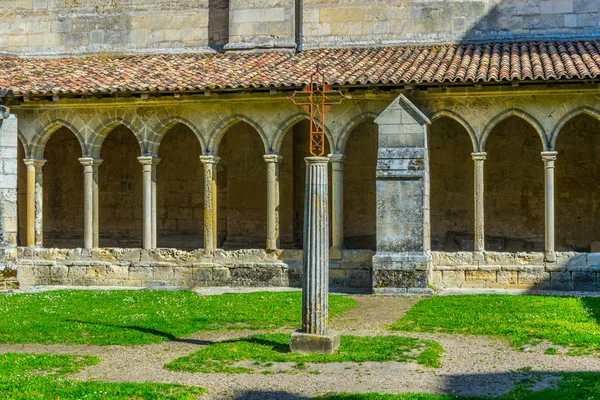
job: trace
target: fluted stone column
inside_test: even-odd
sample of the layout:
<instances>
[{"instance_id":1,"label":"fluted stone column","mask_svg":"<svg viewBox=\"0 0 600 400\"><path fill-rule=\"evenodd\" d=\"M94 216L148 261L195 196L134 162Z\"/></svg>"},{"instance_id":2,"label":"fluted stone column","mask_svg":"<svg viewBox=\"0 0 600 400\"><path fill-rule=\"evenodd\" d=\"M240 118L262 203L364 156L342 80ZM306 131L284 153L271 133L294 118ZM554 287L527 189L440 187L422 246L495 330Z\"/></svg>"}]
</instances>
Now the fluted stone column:
<instances>
[{"instance_id":1,"label":"fluted stone column","mask_svg":"<svg viewBox=\"0 0 600 400\"><path fill-rule=\"evenodd\" d=\"M94 159L90 157L86 157L82 158L78 158L83 167L84 189L84 248L89 249L93 247L93 200L94 196L93 189L93 167Z\"/></svg>"},{"instance_id":2,"label":"fluted stone column","mask_svg":"<svg viewBox=\"0 0 600 400\"><path fill-rule=\"evenodd\" d=\"M157 166L161 161L159 157L154 157L153 160L152 171L151 175L152 183L152 214L151 218L152 234L152 248L157 248Z\"/></svg>"},{"instance_id":3,"label":"fluted stone column","mask_svg":"<svg viewBox=\"0 0 600 400\"><path fill-rule=\"evenodd\" d=\"M221 158L210 155L204 155L199 157L204 165L204 248L206 252L212 252L217 246L218 233L217 226L217 165Z\"/></svg>"},{"instance_id":4,"label":"fluted stone column","mask_svg":"<svg viewBox=\"0 0 600 400\"><path fill-rule=\"evenodd\" d=\"M43 246L43 175L42 168L46 162L46 160L34 160L35 172L35 244L38 248Z\"/></svg>"},{"instance_id":5,"label":"fluted stone column","mask_svg":"<svg viewBox=\"0 0 600 400\"><path fill-rule=\"evenodd\" d=\"M142 165L143 181L143 249L151 249L153 244L152 242L153 238L152 225L152 210L153 206L152 199L152 174L155 167L153 157L151 156L142 156L137 158Z\"/></svg>"},{"instance_id":6,"label":"fluted stone column","mask_svg":"<svg viewBox=\"0 0 600 400\"><path fill-rule=\"evenodd\" d=\"M98 169L103 161L102 159L93 159L93 180L92 184L93 196L93 211L92 232L93 240L92 245L95 249L99 247L99 173Z\"/></svg>"},{"instance_id":7,"label":"fluted stone column","mask_svg":"<svg viewBox=\"0 0 600 400\"><path fill-rule=\"evenodd\" d=\"M485 251L485 240L484 217L484 163L487 153L483 152L471 153L474 161L474 242L474 251L481 253Z\"/></svg>"},{"instance_id":8,"label":"fluted stone column","mask_svg":"<svg viewBox=\"0 0 600 400\"><path fill-rule=\"evenodd\" d=\"M302 310L303 314L302 330L292 334L291 341L291 350L298 352L310 352L333 353L339 345L339 335L331 335L328 331L328 270L329 266L328 191L328 157L307 157L305 196L303 262L304 267L303 278Z\"/></svg>"},{"instance_id":9,"label":"fluted stone column","mask_svg":"<svg viewBox=\"0 0 600 400\"><path fill-rule=\"evenodd\" d=\"M27 168L27 210L26 223L27 229L26 242L27 246L35 246L35 194L36 184L35 186L36 173L35 162L38 160L30 159L24 159L24 162Z\"/></svg>"},{"instance_id":10,"label":"fluted stone column","mask_svg":"<svg viewBox=\"0 0 600 400\"><path fill-rule=\"evenodd\" d=\"M545 260L552 262L556 261L555 248L555 241L554 194L554 167L557 155L556 151L541 152L545 167Z\"/></svg>"},{"instance_id":11,"label":"fluted stone column","mask_svg":"<svg viewBox=\"0 0 600 400\"><path fill-rule=\"evenodd\" d=\"M279 164L282 159L282 157L276 154L269 154L264 155L264 159L267 164L267 236L266 247L267 251L274 251L278 249L280 244L279 213L280 200L279 185Z\"/></svg>"},{"instance_id":12,"label":"fluted stone column","mask_svg":"<svg viewBox=\"0 0 600 400\"><path fill-rule=\"evenodd\" d=\"M343 181L343 168L346 157L342 154L330 154L329 157L332 164L332 246L330 250L330 257L333 259L341 259L342 254L344 235L344 230L343 226L344 218Z\"/></svg>"}]
</instances>

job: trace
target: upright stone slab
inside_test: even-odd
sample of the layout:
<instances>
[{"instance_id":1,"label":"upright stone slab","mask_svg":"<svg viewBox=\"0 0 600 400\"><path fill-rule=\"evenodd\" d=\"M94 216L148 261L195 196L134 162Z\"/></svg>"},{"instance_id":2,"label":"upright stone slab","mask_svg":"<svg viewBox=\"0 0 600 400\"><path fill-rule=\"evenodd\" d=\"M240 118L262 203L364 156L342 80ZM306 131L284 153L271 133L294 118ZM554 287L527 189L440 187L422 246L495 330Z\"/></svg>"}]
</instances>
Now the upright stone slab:
<instances>
[{"instance_id":1,"label":"upright stone slab","mask_svg":"<svg viewBox=\"0 0 600 400\"><path fill-rule=\"evenodd\" d=\"M290 345L292 351L299 352L333 353L339 345L340 341L339 335L331 335L328 330L328 285L329 253L328 180L328 168L329 157L307 157L304 212L304 244L303 251L304 265L302 303L302 330L292 334Z\"/></svg>"},{"instance_id":2,"label":"upright stone slab","mask_svg":"<svg viewBox=\"0 0 600 400\"><path fill-rule=\"evenodd\" d=\"M432 293L427 287L428 271L431 265L431 258L428 252L430 247L429 198L429 176L427 138L427 126L431 122L405 97L400 94L374 122L378 124L379 134L379 145L376 175L377 217L377 251L373 259L373 289L375 293Z\"/></svg>"}]
</instances>

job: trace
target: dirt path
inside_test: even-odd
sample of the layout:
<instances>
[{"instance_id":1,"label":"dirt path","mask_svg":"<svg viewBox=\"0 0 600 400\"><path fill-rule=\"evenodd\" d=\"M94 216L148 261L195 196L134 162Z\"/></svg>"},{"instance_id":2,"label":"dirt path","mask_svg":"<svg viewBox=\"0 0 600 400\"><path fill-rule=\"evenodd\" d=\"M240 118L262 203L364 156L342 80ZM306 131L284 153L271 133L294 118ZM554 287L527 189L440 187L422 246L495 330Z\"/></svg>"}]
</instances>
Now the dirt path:
<instances>
[{"instance_id":1,"label":"dirt path","mask_svg":"<svg viewBox=\"0 0 600 400\"><path fill-rule=\"evenodd\" d=\"M290 374L242 374L236 375L171 372L161 368L165 363L192 352L209 343L250 334L257 331L236 331L232 332L204 332L182 340L151 345L129 346L0 345L0 353L12 352L98 355L103 360L100 364L88 368L72 378L114 381L151 381L203 386L210 390L205 399L276 399L295 400L332 392L421 392L472 395L499 395L510 390L515 382L526 377L527 373L518 371L530 369L543 372L558 371L600 371L600 357L576 357L543 354L543 347L535 352L514 351L506 342L483 337L435 334L415 334L397 333L401 335L438 340L446 350L441 368L433 369L410 363L310 364L307 369ZM358 335L374 335L383 333L386 326L400 318L418 300L414 298L357 296L357 307L332 321L332 327L337 330ZM557 379L549 374L536 383L540 388L553 383Z\"/></svg>"}]
</instances>

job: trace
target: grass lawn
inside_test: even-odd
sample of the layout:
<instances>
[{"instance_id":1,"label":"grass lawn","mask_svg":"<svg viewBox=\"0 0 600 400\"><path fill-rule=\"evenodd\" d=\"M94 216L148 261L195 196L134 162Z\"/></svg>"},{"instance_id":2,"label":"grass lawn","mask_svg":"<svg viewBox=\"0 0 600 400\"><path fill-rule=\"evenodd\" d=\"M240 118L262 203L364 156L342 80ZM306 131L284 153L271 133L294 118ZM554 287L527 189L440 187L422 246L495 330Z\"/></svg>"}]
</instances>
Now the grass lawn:
<instances>
[{"instance_id":1,"label":"grass lawn","mask_svg":"<svg viewBox=\"0 0 600 400\"><path fill-rule=\"evenodd\" d=\"M513 390L506 395L494 398L484 397L465 397L450 395L412 394L379 394L375 393L359 394L345 394L345 393L317 398L320 400L493 400L596 400L600 399L600 373L566 373L560 374L564 378L558 382L555 388L549 388L541 391L533 392L529 389L535 381L535 374L526 382L519 385Z\"/></svg>"},{"instance_id":2,"label":"grass lawn","mask_svg":"<svg viewBox=\"0 0 600 400\"><path fill-rule=\"evenodd\" d=\"M442 348L437 342L394 336L365 337L353 336L342 336L340 348L336 353L331 355L321 354L308 354L290 353L289 348L290 334L261 334L238 339L229 340L210 345L190 355L175 360L165 366L168 370L193 372L246 373L261 372L266 373L273 372L269 368L276 362L295 362L295 368L304 368L304 363L366 362L370 361L377 362L391 361L404 362L416 362L433 367L439 366ZM235 363L244 361L254 363L255 368L244 366L235 365Z\"/></svg>"},{"instance_id":3,"label":"grass lawn","mask_svg":"<svg viewBox=\"0 0 600 400\"><path fill-rule=\"evenodd\" d=\"M65 380L64 375L78 372L81 368L98 363L99 359L95 357L85 356L14 354L0 354L0 391L2 399L11 400L50 399L72 400L79 399L111 399L120 400L141 399L152 400L156 399L179 400L189 400L198 399L205 389L197 387L167 384L145 383L114 383L95 381L86 382Z\"/></svg>"},{"instance_id":4,"label":"grass lawn","mask_svg":"<svg viewBox=\"0 0 600 400\"><path fill-rule=\"evenodd\" d=\"M488 335L507 339L517 348L527 344L535 344L542 340L546 340L556 345L566 346L570 348L569 354L576 355L600 351L600 298L549 297L545 296L483 295L439 296L423 300L417 304L400 320L391 327L395 330L421 332L440 332L456 334Z\"/></svg>"},{"instance_id":5,"label":"grass lawn","mask_svg":"<svg viewBox=\"0 0 600 400\"><path fill-rule=\"evenodd\" d=\"M189 291L53 291L31 294L0 295L0 343L17 343L121 345L147 344L176 339L201 330L240 329L271 329L280 328L295 329L301 327L301 292L266 292L201 296ZM329 303L331 317L355 306L356 301L347 297L331 295Z\"/></svg>"}]
</instances>

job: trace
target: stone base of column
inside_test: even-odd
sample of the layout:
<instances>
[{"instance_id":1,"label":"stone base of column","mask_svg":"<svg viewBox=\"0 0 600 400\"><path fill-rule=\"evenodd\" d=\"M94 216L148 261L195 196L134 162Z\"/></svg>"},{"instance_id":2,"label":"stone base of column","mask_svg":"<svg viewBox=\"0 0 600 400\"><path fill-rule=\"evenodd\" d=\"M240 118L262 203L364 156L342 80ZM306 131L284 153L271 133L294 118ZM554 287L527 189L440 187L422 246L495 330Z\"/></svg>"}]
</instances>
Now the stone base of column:
<instances>
[{"instance_id":1,"label":"stone base of column","mask_svg":"<svg viewBox=\"0 0 600 400\"><path fill-rule=\"evenodd\" d=\"M377 252L373 258L373 271L372 278L373 292L376 294L401 294L430 295L434 293L433 289L428 287L428 272L431 267L431 256L425 253L403 253Z\"/></svg>"},{"instance_id":2,"label":"stone base of column","mask_svg":"<svg viewBox=\"0 0 600 400\"><path fill-rule=\"evenodd\" d=\"M296 331L292 333L290 343L290 348L292 352L303 353L316 353L333 354L338 348L340 344L340 334L336 333L332 333L325 335L311 334L300 331Z\"/></svg>"},{"instance_id":3,"label":"stone base of column","mask_svg":"<svg viewBox=\"0 0 600 400\"><path fill-rule=\"evenodd\" d=\"M549 251L544 253L544 261L547 262L556 262L556 253L553 251Z\"/></svg>"},{"instance_id":4,"label":"stone base of column","mask_svg":"<svg viewBox=\"0 0 600 400\"><path fill-rule=\"evenodd\" d=\"M329 256L330 260L341 260L342 258L342 249L338 247L331 247L329 252Z\"/></svg>"}]
</instances>

